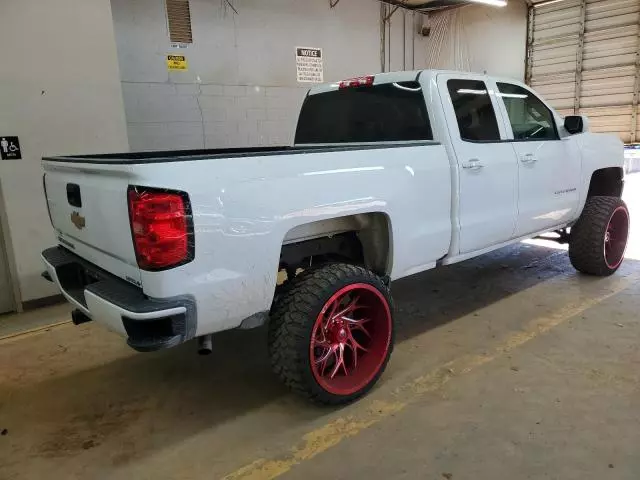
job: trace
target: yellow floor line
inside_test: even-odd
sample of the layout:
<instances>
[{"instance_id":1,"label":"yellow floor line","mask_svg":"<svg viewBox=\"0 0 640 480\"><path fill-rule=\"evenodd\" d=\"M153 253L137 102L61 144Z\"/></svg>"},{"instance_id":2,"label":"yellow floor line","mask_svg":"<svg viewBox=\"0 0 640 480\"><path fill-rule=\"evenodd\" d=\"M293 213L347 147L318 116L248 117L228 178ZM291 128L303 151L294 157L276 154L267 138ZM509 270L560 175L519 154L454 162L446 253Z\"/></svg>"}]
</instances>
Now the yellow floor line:
<instances>
[{"instance_id":1,"label":"yellow floor line","mask_svg":"<svg viewBox=\"0 0 640 480\"><path fill-rule=\"evenodd\" d=\"M18 332L4 336L0 337L0 343L4 343L5 341L12 340L18 338L23 338L31 336L47 330L65 325L72 323L71 319L63 321L38 327L31 329Z\"/></svg>"},{"instance_id":2,"label":"yellow floor line","mask_svg":"<svg viewBox=\"0 0 640 480\"><path fill-rule=\"evenodd\" d=\"M273 479L291 470L294 466L314 457L337 445L345 439L353 436L398 412L419 399L423 394L438 390L454 377L468 373L479 367L497 359L544 333L628 288L640 277L640 273L624 277L616 278L606 294L591 298L578 304L568 305L549 315L536 318L528 324L525 329L507 336L491 352L481 355L464 355L436 369L401 386L392 393L389 400L383 400L362 401L362 410L353 415L339 418L323 426L304 435L300 442L279 458L266 459L261 458L225 476L223 480L266 480Z\"/></svg>"}]
</instances>

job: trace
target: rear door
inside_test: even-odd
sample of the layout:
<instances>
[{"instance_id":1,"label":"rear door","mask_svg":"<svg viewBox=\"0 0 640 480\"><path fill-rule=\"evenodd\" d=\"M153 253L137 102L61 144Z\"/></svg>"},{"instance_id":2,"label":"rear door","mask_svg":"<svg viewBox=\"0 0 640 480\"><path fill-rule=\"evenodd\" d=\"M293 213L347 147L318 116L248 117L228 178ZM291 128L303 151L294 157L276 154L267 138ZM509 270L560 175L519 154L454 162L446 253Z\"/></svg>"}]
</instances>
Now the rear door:
<instances>
[{"instance_id":1,"label":"rear door","mask_svg":"<svg viewBox=\"0 0 640 480\"><path fill-rule=\"evenodd\" d=\"M501 108L507 121L506 128L518 161L518 216L515 236L522 236L552 228L570 221L574 216L579 200L579 181L581 177L581 156L575 141L570 137L560 139L553 112L530 90L524 86L513 83L497 81L495 87Z\"/></svg>"},{"instance_id":2,"label":"rear door","mask_svg":"<svg viewBox=\"0 0 640 480\"><path fill-rule=\"evenodd\" d=\"M129 219L127 193L129 182L129 171L127 165L102 165L98 164L47 161L43 162L45 170L45 192L51 220L60 244L85 259L95 264L111 273L136 284L140 284L140 273L138 268L133 244Z\"/></svg>"},{"instance_id":3,"label":"rear door","mask_svg":"<svg viewBox=\"0 0 640 480\"><path fill-rule=\"evenodd\" d=\"M517 164L511 144L502 142L506 137L506 129L502 120L495 93L488 85L486 76L474 75L440 74L437 79L448 129L456 158L459 181L459 201L460 254L468 253L507 241L513 237L517 214Z\"/></svg>"}]
</instances>

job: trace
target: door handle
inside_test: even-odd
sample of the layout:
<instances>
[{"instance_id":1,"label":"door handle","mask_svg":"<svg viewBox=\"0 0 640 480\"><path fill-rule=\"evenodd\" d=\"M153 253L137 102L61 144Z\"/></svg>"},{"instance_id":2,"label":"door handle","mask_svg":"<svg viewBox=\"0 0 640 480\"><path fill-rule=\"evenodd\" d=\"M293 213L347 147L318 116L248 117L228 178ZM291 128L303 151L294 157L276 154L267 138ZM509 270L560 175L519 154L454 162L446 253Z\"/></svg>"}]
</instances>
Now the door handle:
<instances>
[{"instance_id":1,"label":"door handle","mask_svg":"<svg viewBox=\"0 0 640 480\"><path fill-rule=\"evenodd\" d=\"M526 154L522 155L521 160L521 162L526 164L530 164L534 163L538 161L537 157L533 154L529 153L530 154Z\"/></svg>"},{"instance_id":2,"label":"door handle","mask_svg":"<svg viewBox=\"0 0 640 480\"><path fill-rule=\"evenodd\" d=\"M471 170L479 170L485 167L480 162L478 159L472 159L467 162L468 163L463 163L462 166L464 169Z\"/></svg>"}]
</instances>

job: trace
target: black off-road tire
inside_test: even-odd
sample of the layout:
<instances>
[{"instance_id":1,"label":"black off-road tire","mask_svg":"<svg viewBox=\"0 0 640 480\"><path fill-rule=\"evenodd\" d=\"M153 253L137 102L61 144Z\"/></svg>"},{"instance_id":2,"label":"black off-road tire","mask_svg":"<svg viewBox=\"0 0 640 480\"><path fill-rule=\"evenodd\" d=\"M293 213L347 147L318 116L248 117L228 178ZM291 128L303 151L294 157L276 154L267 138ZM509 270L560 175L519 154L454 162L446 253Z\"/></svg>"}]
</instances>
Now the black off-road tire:
<instances>
[{"instance_id":1,"label":"black off-road tire","mask_svg":"<svg viewBox=\"0 0 640 480\"><path fill-rule=\"evenodd\" d=\"M391 326L390 343L383 363L373 378L361 390L349 395L337 395L326 390L316 380L312 371L309 349L314 325L324 305L340 290L352 284L368 284L380 292L386 301L390 312L394 311L390 291L381 278L363 267L342 263L334 263L305 271L293 279L290 285L275 302L271 311L268 336L270 359L273 371L292 391L318 403L332 405L347 404L366 394L375 384L385 370L393 348L394 338L393 319L391 314Z\"/></svg>"},{"instance_id":2,"label":"black off-road tire","mask_svg":"<svg viewBox=\"0 0 640 480\"><path fill-rule=\"evenodd\" d=\"M627 222L625 231L619 233L624 236L624 244L621 255L624 255L629 229L629 212L625 203L621 198L605 196L595 196L587 199L584 209L577 223L572 227L569 245L569 254L572 265L579 271L586 274L597 276L609 276L616 272L622 263L622 258L618 261L609 263L605 254L605 244L610 223L615 215L626 215Z\"/></svg>"}]
</instances>

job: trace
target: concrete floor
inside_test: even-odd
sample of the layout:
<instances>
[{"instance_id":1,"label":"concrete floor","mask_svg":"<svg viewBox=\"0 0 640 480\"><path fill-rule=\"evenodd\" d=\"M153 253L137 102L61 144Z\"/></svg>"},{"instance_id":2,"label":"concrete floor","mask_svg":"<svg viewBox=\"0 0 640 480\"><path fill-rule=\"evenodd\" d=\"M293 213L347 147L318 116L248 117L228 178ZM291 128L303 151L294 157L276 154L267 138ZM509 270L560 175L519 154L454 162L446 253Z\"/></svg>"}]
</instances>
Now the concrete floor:
<instances>
[{"instance_id":1,"label":"concrete floor","mask_svg":"<svg viewBox=\"0 0 640 480\"><path fill-rule=\"evenodd\" d=\"M0 479L126 479L243 479L247 478L334 479L630 479L640 479L640 261L640 241L636 235L620 273L608 279L594 279L578 275L572 270L565 252L543 242L522 244L473 260L397 282L392 286L397 305L397 345L389 367L375 390L362 401L341 409L317 408L289 394L269 373L264 330L225 333L215 338L213 356L198 357L192 344L153 354L136 354L118 337L91 323L78 327L65 324L0 340L0 434ZM640 215L640 179L631 178L626 192L634 214ZM65 313L64 307L39 311L39 315L58 322Z\"/></svg>"}]
</instances>

